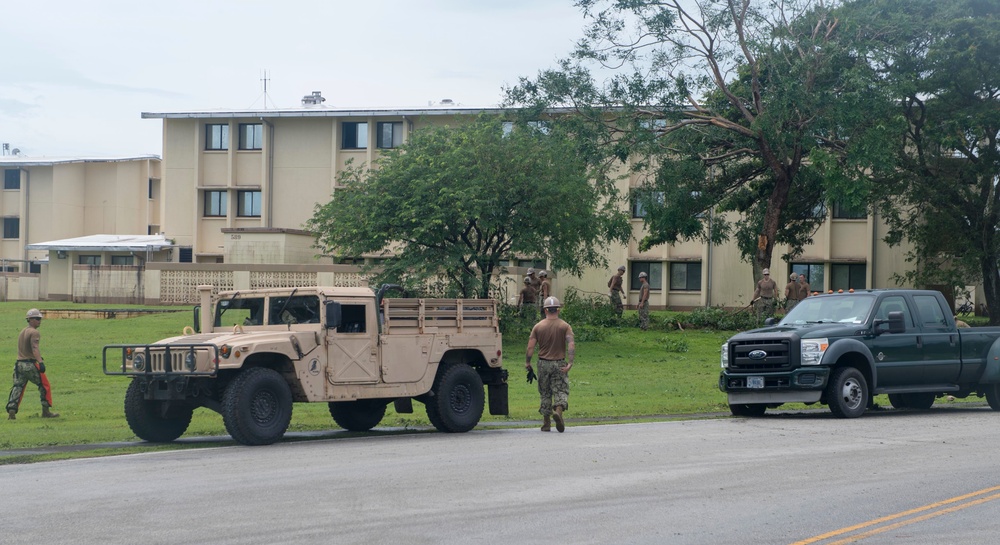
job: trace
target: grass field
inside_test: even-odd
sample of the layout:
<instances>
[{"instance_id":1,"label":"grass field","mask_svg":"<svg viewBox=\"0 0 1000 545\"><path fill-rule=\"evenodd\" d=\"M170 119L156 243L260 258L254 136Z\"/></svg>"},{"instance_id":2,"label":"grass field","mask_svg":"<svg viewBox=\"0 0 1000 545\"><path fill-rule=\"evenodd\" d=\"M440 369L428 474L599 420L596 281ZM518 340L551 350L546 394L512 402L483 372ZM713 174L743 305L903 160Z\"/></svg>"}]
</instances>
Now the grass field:
<instances>
[{"instance_id":1,"label":"grass field","mask_svg":"<svg viewBox=\"0 0 1000 545\"><path fill-rule=\"evenodd\" d=\"M728 412L725 395L717 389L719 366L719 347L733 332L690 330L640 330L631 327L581 328L577 332L577 358L571 377L569 421L630 420L697 413ZM107 344L152 342L177 334L192 321L190 307L175 312L124 319L48 319L42 322L42 351L53 390L54 410L62 415L58 419L41 419L37 390L29 383L16 421L1 420L0 450L138 440L128 427L123 414L123 398L129 379L102 374L102 347ZM537 386L526 384L523 364L526 340L523 334L504 336L504 365L510 372L510 415L504 418L484 414L483 422L539 421ZM16 337L25 324L24 313L33 303L0 303L0 368L5 369L0 386L5 400L16 355ZM289 431L312 431L336 429L325 403L296 404ZM206 409L198 409L185 437L226 435L221 416ZM421 403L415 403L413 414L396 414L390 405L381 427L429 427ZM109 308L105 305L76 305L44 302L35 304L44 310L58 308ZM36 460L40 458L29 456L0 457L0 464ZM653 322L662 324L671 313L653 313Z\"/></svg>"}]
</instances>

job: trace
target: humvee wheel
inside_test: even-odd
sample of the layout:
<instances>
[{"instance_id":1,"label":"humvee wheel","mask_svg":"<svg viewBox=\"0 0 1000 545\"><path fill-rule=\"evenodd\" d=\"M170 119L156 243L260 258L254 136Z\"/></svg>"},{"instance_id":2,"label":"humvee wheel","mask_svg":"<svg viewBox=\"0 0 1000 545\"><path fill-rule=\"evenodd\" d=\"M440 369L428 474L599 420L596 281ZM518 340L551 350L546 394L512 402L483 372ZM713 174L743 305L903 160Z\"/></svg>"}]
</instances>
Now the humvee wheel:
<instances>
[{"instance_id":1,"label":"humvee wheel","mask_svg":"<svg viewBox=\"0 0 1000 545\"><path fill-rule=\"evenodd\" d=\"M474 369L465 364L452 364L440 367L432 390L434 395L425 400L427 415L432 424L440 431L450 433L459 433L471 430L478 424L483 412L485 401L484 387L480 376Z\"/></svg>"},{"instance_id":2,"label":"humvee wheel","mask_svg":"<svg viewBox=\"0 0 1000 545\"><path fill-rule=\"evenodd\" d=\"M367 431L379 424L385 415L386 403L378 400L358 400L347 402L332 402L328 403L330 413L335 422L341 427L350 431Z\"/></svg>"},{"instance_id":3,"label":"humvee wheel","mask_svg":"<svg viewBox=\"0 0 1000 545\"><path fill-rule=\"evenodd\" d=\"M223 397L222 414L226 429L236 442L246 445L263 445L275 443L282 438L290 422L292 411L292 398L289 386L279 373L269 368L254 367L244 370L227 386Z\"/></svg>"},{"instance_id":4,"label":"humvee wheel","mask_svg":"<svg viewBox=\"0 0 1000 545\"><path fill-rule=\"evenodd\" d=\"M143 398L143 394L137 380L133 380L128 387L125 397L124 410L128 425L135 435L141 439L151 442L170 442L181 436L187 429L191 421L193 412L192 408L175 405L167 406L165 415L161 410L164 406L163 402L148 401Z\"/></svg>"}]
</instances>

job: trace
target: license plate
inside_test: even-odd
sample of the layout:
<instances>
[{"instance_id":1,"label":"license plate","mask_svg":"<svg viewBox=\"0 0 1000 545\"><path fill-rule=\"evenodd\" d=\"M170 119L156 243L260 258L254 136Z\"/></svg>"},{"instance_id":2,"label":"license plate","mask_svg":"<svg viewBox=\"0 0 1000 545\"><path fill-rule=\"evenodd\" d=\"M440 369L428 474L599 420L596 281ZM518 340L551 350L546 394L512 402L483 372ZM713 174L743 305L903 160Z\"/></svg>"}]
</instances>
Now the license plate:
<instances>
[{"instance_id":1,"label":"license plate","mask_svg":"<svg viewBox=\"0 0 1000 545\"><path fill-rule=\"evenodd\" d=\"M754 389L761 389L765 387L764 381L764 377L760 376L749 376L746 380L747 388Z\"/></svg>"}]
</instances>

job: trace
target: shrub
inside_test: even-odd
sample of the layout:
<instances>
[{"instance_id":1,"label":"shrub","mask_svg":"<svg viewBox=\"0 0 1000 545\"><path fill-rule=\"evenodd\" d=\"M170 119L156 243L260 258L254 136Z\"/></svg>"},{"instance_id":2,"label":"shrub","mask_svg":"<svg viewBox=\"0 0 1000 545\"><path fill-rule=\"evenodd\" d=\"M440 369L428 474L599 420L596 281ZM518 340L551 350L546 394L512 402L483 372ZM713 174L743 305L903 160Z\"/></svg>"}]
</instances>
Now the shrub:
<instances>
[{"instance_id":1,"label":"shrub","mask_svg":"<svg viewBox=\"0 0 1000 545\"><path fill-rule=\"evenodd\" d=\"M681 322L697 328L732 331L753 329L761 326L762 323L753 312L744 309L732 311L719 307L694 308L690 313L677 317Z\"/></svg>"},{"instance_id":2,"label":"shrub","mask_svg":"<svg viewBox=\"0 0 1000 545\"><path fill-rule=\"evenodd\" d=\"M680 337L680 339L668 337L663 337L660 342L666 352L683 353L688 352L689 348L688 341Z\"/></svg>"}]
</instances>

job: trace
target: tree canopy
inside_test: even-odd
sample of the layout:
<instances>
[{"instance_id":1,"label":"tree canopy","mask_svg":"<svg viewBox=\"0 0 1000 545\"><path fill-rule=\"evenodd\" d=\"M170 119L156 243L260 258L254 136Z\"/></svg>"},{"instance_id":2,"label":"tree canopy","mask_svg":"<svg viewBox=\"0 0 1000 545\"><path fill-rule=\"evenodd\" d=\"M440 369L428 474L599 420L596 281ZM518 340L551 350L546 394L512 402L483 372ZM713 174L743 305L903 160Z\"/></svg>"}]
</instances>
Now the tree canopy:
<instances>
[{"instance_id":1,"label":"tree canopy","mask_svg":"<svg viewBox=\"0 0 1000 545\"><path fill-rule=\"evenodd\" d=\"M452 127L436 126L415 130L400 148L384 150L373 166L357 165L343 171L331 201L318 206L307 227L318 233L317 243L324 251L340 256L384 255L379 279L416 286L444 276L450 295L490 297L495 273L500 272L501 262L519 257L544 259L561 272L579 275L586 266L606 266L605 249L610 242L626 243L631 236L630 225L613 185L600 173L601 166L591 162L581 142L556 127L541 124L507 123L498 117L483 116L472 122Z\"/></svg>"},{"instance_id":2,"label":"tree canopy","mask_svg":"<svg viewBox=\"0 0 1000 545\"><path fill-rule=\"evenodd\" d=\"M631 160L632 168L650 175L643 191L648 235L642 242L643 247L695 238L717 243L735 237L744 256L754 264L755 273L771 264L775 243L790 244L794 258L825 218L825 203L835 200L853 208L867 205L869 186L844 171L876 163L869 158L887 152L887 135L892 133L891 102L873 82L872 66L856 56L840 39L840 22L831 5L818 0L793 0L776 4L760 0L577 0L590 23L571 58L508 90L510 104L570 107L617 135L605 140L607 155ZM739 220L731 224L713 211L737 211ZM594 74L608 78L597 84Z\"/></svg>"}]
</instances>

